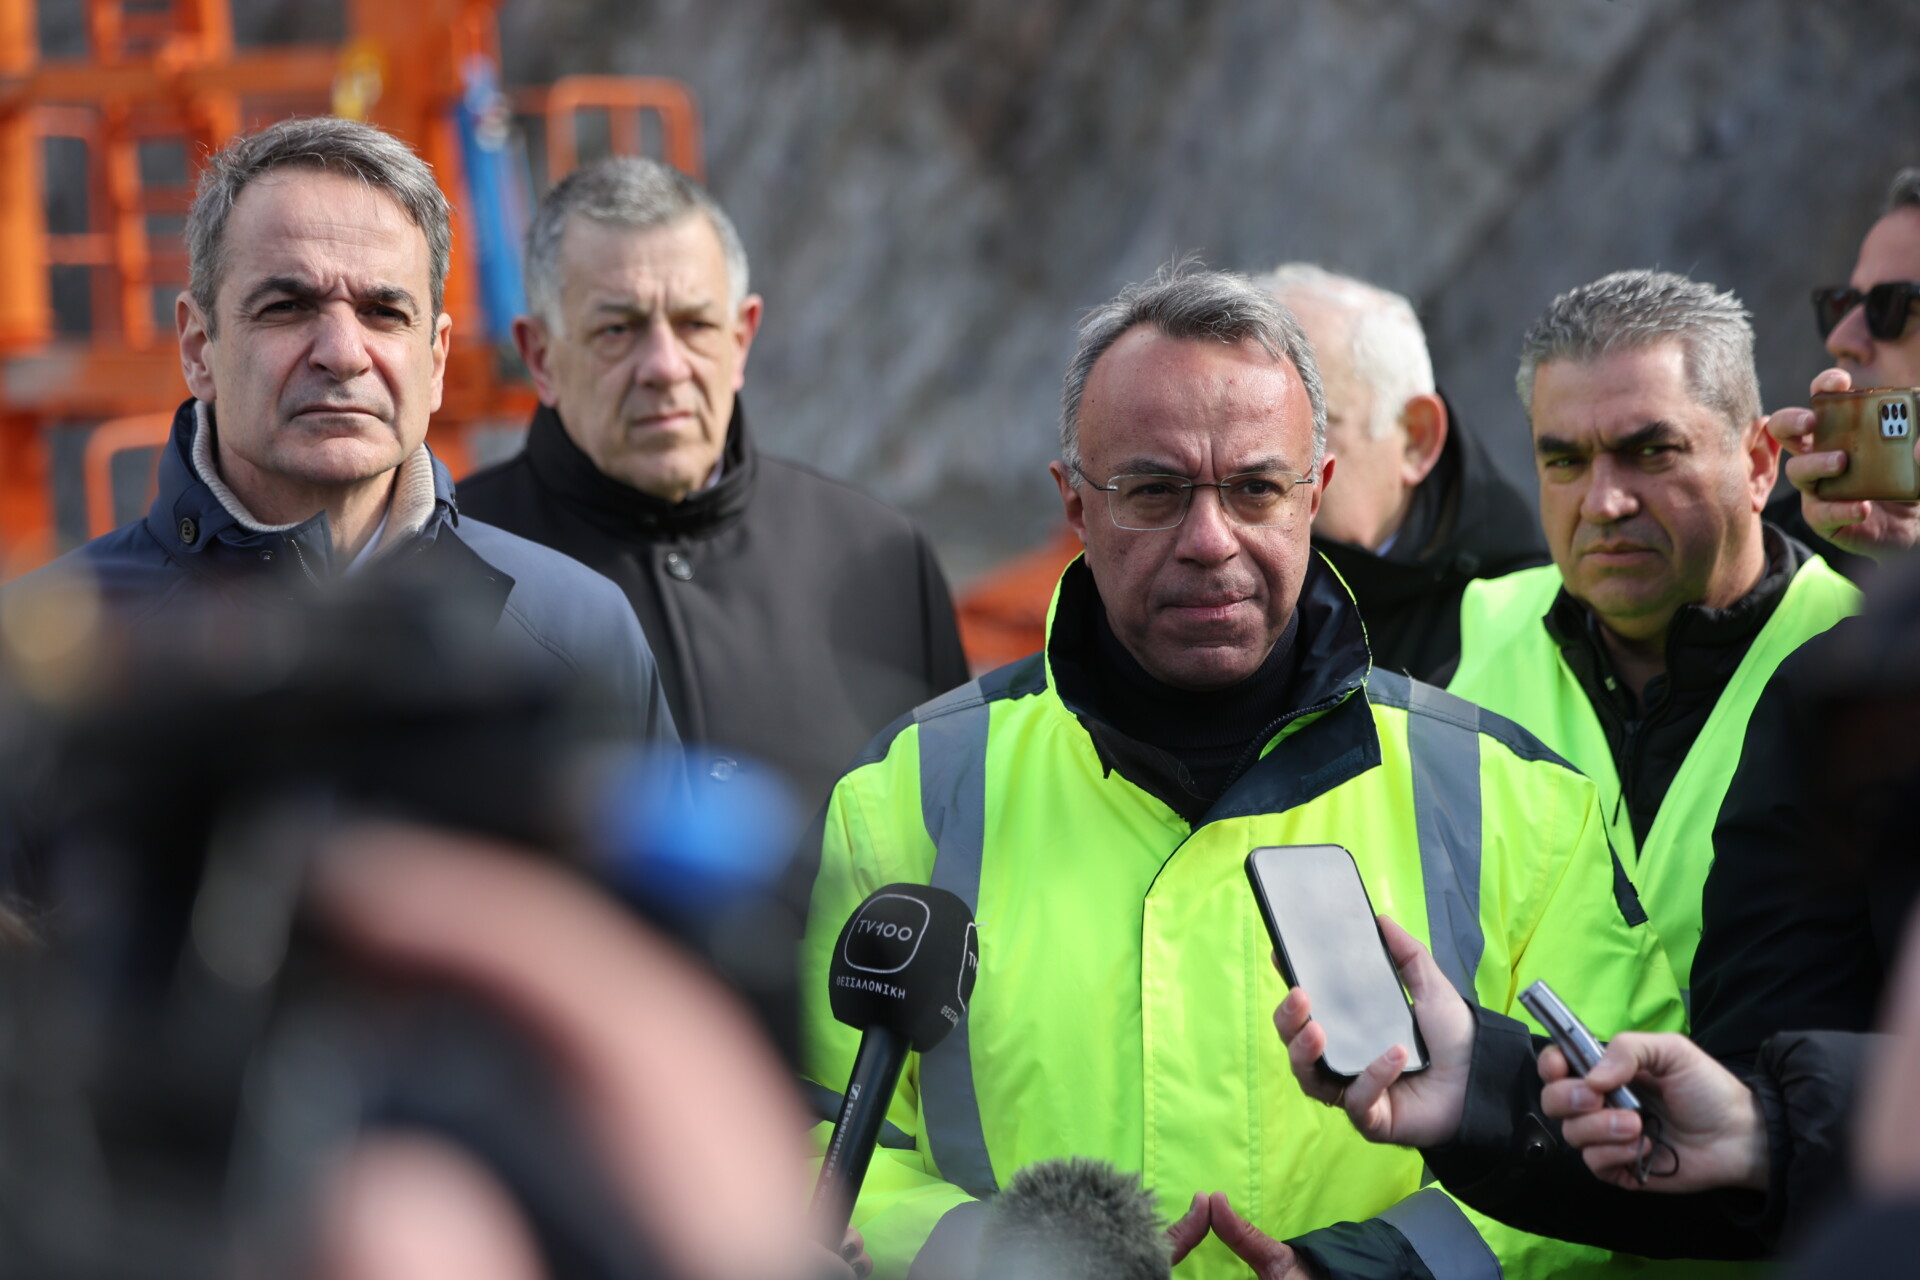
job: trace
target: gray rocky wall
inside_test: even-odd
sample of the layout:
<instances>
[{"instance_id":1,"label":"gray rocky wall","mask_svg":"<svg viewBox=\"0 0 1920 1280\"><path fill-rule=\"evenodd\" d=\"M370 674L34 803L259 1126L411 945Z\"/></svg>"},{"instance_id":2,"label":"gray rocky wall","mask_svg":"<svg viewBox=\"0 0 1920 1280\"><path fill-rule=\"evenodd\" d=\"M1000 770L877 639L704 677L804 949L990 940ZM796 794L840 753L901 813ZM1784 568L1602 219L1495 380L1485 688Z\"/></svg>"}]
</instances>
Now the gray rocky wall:
<instances>
[{"instance_id":1,"label":"gray rocky wall","mask_svg":"<svg viewBox=\"0 0 1920 1280\"><path fill-rule=\"evenodd\" d=\"M1427 319L1442 383L1515 474L1530 475L1523 418L1511 390L1512 356L1525 323L1555 292L1621 266L1663 265L1736 289L1755 311L1768 402L1793 403L1822 362L1804 295L1813 283L1842 279L1891 170L1920 162L1920 3L1915 0L797 0L508 0L501 15L510 83L581 71L674 75L692 84L703 107L710 183L740 222L769 315L752 358L747 399L767 447L854 479L922 518L958 578L1044 534L1057 515L1044 465L1051 457L1058 382L1079 313L1178 253L1249 271L1304 257L1407 291Z\"/></svg>"}]
</instances>

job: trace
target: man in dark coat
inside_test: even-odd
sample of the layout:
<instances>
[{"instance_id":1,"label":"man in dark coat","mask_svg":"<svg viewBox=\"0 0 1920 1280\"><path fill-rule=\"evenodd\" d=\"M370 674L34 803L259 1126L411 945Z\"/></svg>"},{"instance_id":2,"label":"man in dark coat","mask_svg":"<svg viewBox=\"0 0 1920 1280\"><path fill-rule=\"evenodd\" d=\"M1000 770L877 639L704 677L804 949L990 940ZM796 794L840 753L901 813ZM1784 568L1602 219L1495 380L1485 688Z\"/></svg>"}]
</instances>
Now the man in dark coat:
<instances>
[{"instance_id":1,"label":"man in dark coat","mask_svg":"<svg viewBox=\"0 0 1920 1280\"><path fill-rule=\"evenodd\" d=\"M451 321L442 308L450 240L449 208L429 169L404 143L370 126L335 118L290 120L234 142L208 162L187 222L191 288L176 302L179 348L191 399L181 406L161 458L158 496L145 518L95 540L6 589L7 613L17 617L82 596L102 606L73 616L98 618L120 632L219 626L219 605L268 605L347 573L393 573L461 593L484 610L500 653L536 677L588 678L614 700L614 716L635 735L673 741L674 727L646 640L611 583L563 555L456 514L450 479L423 442L443 387ZM0 833L0 896L34 897L40 870L7 823Z\"/></svg>"},{"instance_id":2,"label":"man in dark coat","mask_svg":"<svg viewBox=\"0 0 1920 1280\"><path fill-rule=\"evenodd\" d=\"M1443 683L1459 655L1459 601L1469 581L1547 563L1537 518L1522 493L1500 475L1483 446L1460 425L1436 387L1424 333L1410 303L1399 295L1306 263L1283 265L1257 281L1297 315L1320 361L1328 406L1328 447L1339 460L1338 482L1330 484L1315 522L1313 543L1345 579L1361 611L1376 666Z\"/></svg>"},{"instance_id":3,"label":"man in dark coat","mask_svg":"<svg viewBox=\"0 0 1920 1280\"><path fill-rule=\"evenodd\" d=\"M546 196L529 231L526 269L530 314L515 321L515 336L541 398L523 453L459 486L462 509L585 561L623 587L661 662L674 717L694 751L690 774L723 785L750 759L778 767L810 807L823 802L841 769L873 735L901 713L967 678L947 585L924 537L904 517L848 486L756 451L736 395L762 311L737 234L711 195L656 161L616 158L574 173Z\"/></svg>"}]
</instances>

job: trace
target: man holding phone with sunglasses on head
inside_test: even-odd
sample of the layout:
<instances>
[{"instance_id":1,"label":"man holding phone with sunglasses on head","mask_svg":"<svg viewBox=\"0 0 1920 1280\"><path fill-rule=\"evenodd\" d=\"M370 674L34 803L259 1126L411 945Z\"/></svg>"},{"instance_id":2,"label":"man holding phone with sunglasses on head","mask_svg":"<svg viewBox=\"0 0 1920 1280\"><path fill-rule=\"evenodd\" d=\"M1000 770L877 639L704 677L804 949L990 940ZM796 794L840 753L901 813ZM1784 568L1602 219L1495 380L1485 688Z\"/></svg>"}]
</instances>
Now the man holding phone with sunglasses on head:
<instances>
[{"instance_id":1,"label":"man holding phone with sunglasses on head","mask_svg":"<svg viewBox=\"0 0 1920 1280\"><path fill-rule=\"evenodd\" d=\"M1890 185L1881 216L1863 239L1849 284L1815 289L1813 297L1817 325L1836 366L1817 375L1810 389L1812 395L1868 388L1920 387L1920 195L1920 167L1900 171ZM1816 448L1813 413L1808 408L1778 409L1768 420L1768 431L1791 455L1784 472L1798 491L1800 512L1811 532L1845 552L1879 561L1920 544L1920 502L1824 500L1814 490L1820 480L1844 473L1848 461L1846 453Z\"/></svg>"}]
</instances>

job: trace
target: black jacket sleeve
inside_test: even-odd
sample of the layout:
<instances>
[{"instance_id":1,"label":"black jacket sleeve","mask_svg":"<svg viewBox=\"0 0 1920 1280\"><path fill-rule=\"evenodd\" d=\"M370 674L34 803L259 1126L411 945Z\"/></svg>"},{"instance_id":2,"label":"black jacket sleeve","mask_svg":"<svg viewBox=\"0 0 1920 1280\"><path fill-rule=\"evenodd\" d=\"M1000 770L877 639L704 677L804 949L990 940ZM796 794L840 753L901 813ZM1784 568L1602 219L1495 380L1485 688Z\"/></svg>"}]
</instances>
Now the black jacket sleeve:
<instances>
[{"instance_id":1,"label":"black jacket sleeve","mask_svg":"<svg viewBox=\"0 0 1920 1280\"><path fill-rule=\"evenodd\" d=\"M1751 1083L1765 1115L1769 1138L1770 1176L1765 1206L1750 1224L1771 1247L1805 1236L1808 1226L1841 1197L1849 1183L1850 1143L1855 1100L1869 1056L1887 1037L1839 1032L1796 1032L1774 1036L1763 1046Z\"/></svg>"},{"instance_id":2,"label":"black jacket sleeve","mask_svg":"<svg viewBox=\"0 0 1920 1280\"><path fill-rule=\"evenodd\" d=\"M1908 1197L1901 1200L1858 1202L1830 1219L1796 1251L1796 1264L1781 1273L1789 1280L1825 1280L1829 1277L1886 1277L1910 1274L1920 1253L1920 1198Z\"/></svg>"},{"instance_id":3,"label":"black jacket sleeve","mask_svg":"<svg viewBox=\"0 0 1920 1280\"><path fill-rule=\"evenodd\" d=\"M1752 1064L1763 1040L1780 1031L1823 1030L1863 1031L1872 1025L1890 958L1877 935L1872 877L1832 840L1833 817L1810 773L1807 750L1824 737L1809 693L1835 632L1808 645L1780 668L1754 708L1739 765L1721 809L1714 835L1716 857L1703 888L1703 931L1692 969L1692 1034L1704 1050L1738 1069Z\"/></svg>"},{"instance_id":4,"label":"black jacket sleeve","mask_svg":"<svg viewBox=\"0 0 1920 1280\"><path fill-rule=\"evenodd\" d=\"M1541 1112L1536 1043L1523 1023L1480 1009L1463 1124L1453 1143L1423 1151L1429 1166L1445 1188L1474 1209L1525 1231L1593 1246L1655 1258L1748 1259L1767 1255L1771 1243L1765 1225L1779 1221L1759 1194L1735 1191L1677 1195L1619 1189L1594 1179L1577 1152L1563 1143L1557 1123Z\"/></svg>"},{"instance_id":5,"label":"black jacket sleeve","mask_svg":"<svg viewBox=\"0 0 1920 1280\"><path fill-rule=\"evenodd\" d=\"M949 585L931 547L923 536L915 535L920 565L920 587L925 615L925 631L928 642L926 677L929 685L937 694L967 682L970 677L969 667L959 634L957 619Z\"/></svg>"}]
</instances>

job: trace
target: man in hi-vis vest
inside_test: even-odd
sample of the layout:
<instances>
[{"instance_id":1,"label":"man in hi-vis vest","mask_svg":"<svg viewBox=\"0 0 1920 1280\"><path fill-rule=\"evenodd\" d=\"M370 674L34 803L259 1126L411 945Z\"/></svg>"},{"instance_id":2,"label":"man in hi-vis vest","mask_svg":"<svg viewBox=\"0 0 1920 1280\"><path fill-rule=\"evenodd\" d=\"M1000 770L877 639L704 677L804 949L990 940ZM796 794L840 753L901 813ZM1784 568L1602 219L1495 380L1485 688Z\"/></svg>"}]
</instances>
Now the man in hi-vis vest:
<instances>
[{"instance_id":1,"label":"man in hi-vis vest","mask_svg":"<svg viewBox=\"0 0 1920 1280\"><path fill-rule=\"evenodd\" d=\"M1713 858L1712 832L1761 690L1783 658L1857 608L1858 592L1824 562L1760 517L1775 480L1780 446L1764 429L1748 314L1735 296L1667 272L1631 271L1613 274L1557 297L1525 336L1516 386L1532 422L1544 530L1555 564L1471 584L1462 603L1462 657L1448 690L1519 722L1598 783L1615 850L1625 859L1680 983L1686 988L1701 928L1701 892Z\"/></svg>"},{"instance_id":2,"label":"man in hi-vis vest","mask_svg":"<svg viewBox=\"0 0 1920 1280\"><path fill-rule=\"evenodd\" d=\"M1055 597L1045 650L928 703L880 736L837 785L827 812L803 958L805 1069L825 1116L835 1113L860 1037L830 1017L827 978L836 934L867 892L892 881L930 883L958 893L976 912L980 967L967 1015L938 1047L908 1062L854 1215L881 1277L973 1276L966 1254L986 1199L1033 1161L1084 1155L1139 1173L1171 1220L1179 1277L1202 1280L1284 1275L1448 1280L1559 1275L1608 1255L1515 1232L1474 1216L1424 1181L1418 1154L1369 1145L1294 1083L1270 1016L1284 991L1242 865L1253 847L1337 843L1353 853L1374 904L1430 945L1456 988L1485 1006L1514 1012L1519 990L1543 976L1604 1036L1629 1026L1677 1026L1678 991L1626 876L1610 855L1595 787L1513 723L1398 674L1373 670L1352 597L1309 546L1312 517L1337 464L1325 451L1325 407L1312 354L1290 313L1242 276L1171 269L1090 315L1065 380L1057 487L1085 555L1066 568Z\"/></svg>"}]
</instances>

